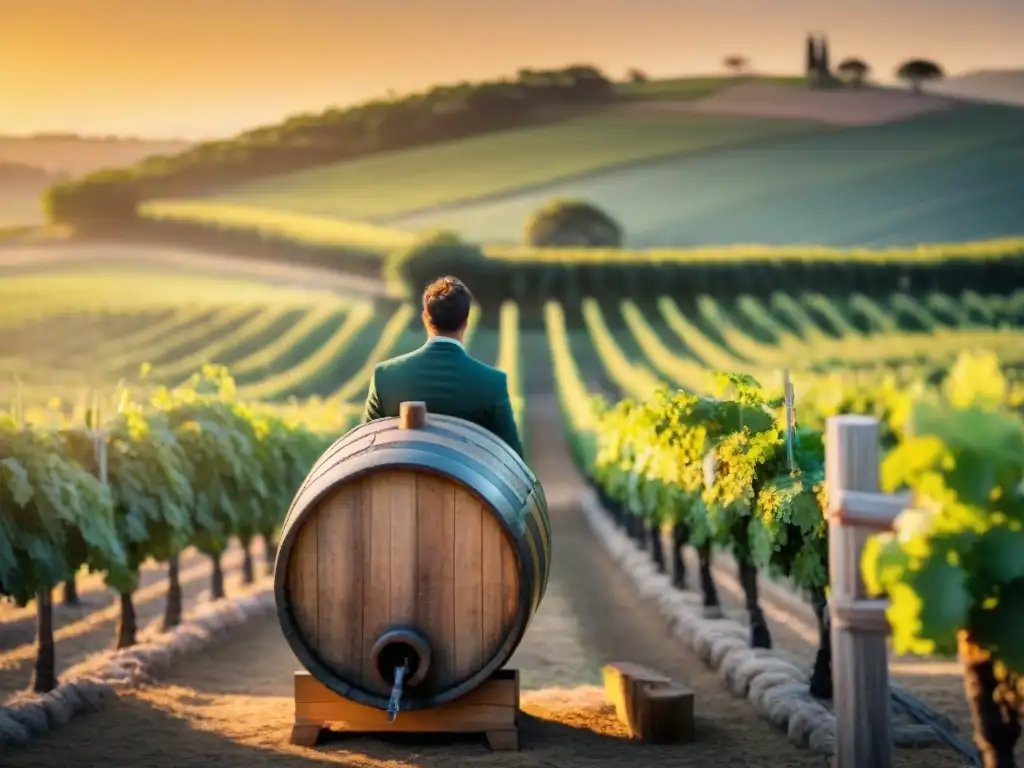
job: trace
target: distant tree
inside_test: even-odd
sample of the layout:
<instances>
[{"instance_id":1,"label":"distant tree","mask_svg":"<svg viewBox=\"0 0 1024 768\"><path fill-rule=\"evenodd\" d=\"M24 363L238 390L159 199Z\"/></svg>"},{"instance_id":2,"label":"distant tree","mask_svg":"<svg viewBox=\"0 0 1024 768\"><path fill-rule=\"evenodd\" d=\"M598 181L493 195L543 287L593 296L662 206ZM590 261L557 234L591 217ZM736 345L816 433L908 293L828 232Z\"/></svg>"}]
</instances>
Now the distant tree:
<instances>
[{"instance_id":1,"label":"distant tree","mask_svg":"<svg viewBox=\"0 0 1024 768\"><path fill-rule=\"evenodd\" d=\"M827 80L830 76L830 59L828 41L825 36L821 36L819 43L818 62L818 66L821 77Z\"/></svg>"},{"instance_id":2,"label":"distant tree","mask_svg":"<svg viewBox=\"0 0 1024 768\"><path fill-rule=\"evenodd\" d=\"M899 79L909 83L914 94L921 94L923 82L940 79L945 76L942 68L936 63L930 60L918 59L911 59L900 65L896 74Z\"/></svg>"},{"instance_id":3,"label":"distant tree","mask_svg":"<svg viewBox=\"0 0 1024 768\"><path fill-rule=\"evenodd\" d=\"M827 38L821 33L812 33L807 36L806 51L806 66L808 83L813 87L828 86L834 84L834 78L830 71L829 48Z\"/></svg>"},{"instance_id":4,"label":"distant tree","mask_svg":"<svg viewBox=\"0 0 1024 768\"><path fill-rule=\"evenodd\" d=\"M49 222L71 225L83 233L95 233L115 230L135 218L139 198L129 173L123 170L111 169L96 172L82 179L65 182L48 188L43 194L43 206Z\"/></svg>"},{"instance_id":5,"label":"distant tree","mask_svg":"<svg viewBox=\"0 0 1024 768\"><path fill-rule=\"evenodd\" d=\"M425 285L432 280L432 269L440 274L463 274L472 270L486 258L479 246L465 241L456 232L441 229L425 233L407 246L387 256L381 274L390 285Z\"/></svg>"},{"instance_id":6,"label":"distant tree","mask_svg":"<svg viewBox=\"0 0 1024 768\"><path fill-rule=\"evenodd\" d=\"M647 75L641 70L637 68L632 68L628 70L627 75L628 80L633 83L644 83L648 81Z\"/></svg>"},{"instance_id":7,"label":"distant tree","mask_svg":"<svg viewBox=\"0 0 1024 768\"><path fill-rule=\"evenodd\" d=\"M542 247L596 247L617 248L621 247L623 233L619 224L606 213L590 203L574 200L555 200L535 212L526 224L526 240L530 245Z\"/></svg>"},{"instance_id":8,"label":"distant tree","mask_svg":"<svg viewBox=\"0 0 1024 768\"><path fill-rule=\"evenodd\" d=\"M842 78L856 88L860 87L863 83L870 71L869 64L858 58L846 58L838 64L837 71Z\"/></svg>"},{"instance_id":9,"label":"distant tree","mask_svg":"<svg viewBox=\"0 0 1024 768\"><path fill-rule=\"evenodd\" d=\"M740 76L747 71L749 64L748 59L740 55L728 55L723 60L723 66L735 76Z\"/></svg>"},{"instance_id":10,"label":"distant tree","mask_svg":"<svg viewBox=\"0 0 1024 768\"><path fill-rule=\"evenodd\" d=\"M813 81L816 79L819 69L817 46L813 35L808 34L806 44L806 74L809 80Z\"/></svg>"}]
</instances>

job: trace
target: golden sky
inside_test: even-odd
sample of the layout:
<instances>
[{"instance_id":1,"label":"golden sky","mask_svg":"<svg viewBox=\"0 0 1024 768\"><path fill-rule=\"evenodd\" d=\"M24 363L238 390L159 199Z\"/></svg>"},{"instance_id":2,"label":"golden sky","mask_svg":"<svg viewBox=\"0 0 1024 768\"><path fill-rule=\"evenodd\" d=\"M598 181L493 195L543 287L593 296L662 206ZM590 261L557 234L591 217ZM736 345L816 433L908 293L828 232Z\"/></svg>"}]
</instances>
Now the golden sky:
<instances>
[{"instance_id":1,"label":"golden sky","mask_svg":"<svg viewBox=\"0 0 1024 768\"><path fill-rule=\"evenodd\" d=\"M635 65L654 75L719 72L721 57L734 52L749 56L755 69L767 72L796 72L803 66L803 37L809 29L829 32L833 60L856 54L873 65L880 79L887 79L898 61L911 55L935 58L952 74L976 68L1024 67L1024 50L1018 43L1024 27L1024 0L721 0L473 0L77 0L2 0L0 19L0 134L56 130L195 138L228 134L299 111L314 111L379 95L390 89L409 91L436 83L509 74L521 67L557 66L575 62L594 63L616 76Z\"/></svg>"}]
</instances>

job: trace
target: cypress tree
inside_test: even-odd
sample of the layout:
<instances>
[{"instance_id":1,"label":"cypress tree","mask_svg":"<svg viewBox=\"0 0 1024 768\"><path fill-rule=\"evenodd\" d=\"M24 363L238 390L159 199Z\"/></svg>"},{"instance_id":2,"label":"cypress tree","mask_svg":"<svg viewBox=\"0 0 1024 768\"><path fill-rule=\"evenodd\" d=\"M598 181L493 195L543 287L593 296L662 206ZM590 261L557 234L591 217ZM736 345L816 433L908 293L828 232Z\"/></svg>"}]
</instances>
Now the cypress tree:
<instances>
[{"instance_id":1,"label":"cypress tree","mask_svg":"<svg viewBox=\"0 0 1024 768\"><path fill-rule=\"evenodd\" d=\"M830 70L828 42L826 37L822 36L820 44L820 53L818 59L818 63L820 74L823 79L828 77Z\"/></svg>"},{"instance_id":2,"label":"cypress tree","mask_svg":"<svg viewBox=\"0 0 1024 768\"><path fill-rule=\"evenodd\" d=\"M814 80L818 68L817 53L814 39L812 35L808 33L806 44L806 73L809 80Z\"/></svg>"}]
</instances>

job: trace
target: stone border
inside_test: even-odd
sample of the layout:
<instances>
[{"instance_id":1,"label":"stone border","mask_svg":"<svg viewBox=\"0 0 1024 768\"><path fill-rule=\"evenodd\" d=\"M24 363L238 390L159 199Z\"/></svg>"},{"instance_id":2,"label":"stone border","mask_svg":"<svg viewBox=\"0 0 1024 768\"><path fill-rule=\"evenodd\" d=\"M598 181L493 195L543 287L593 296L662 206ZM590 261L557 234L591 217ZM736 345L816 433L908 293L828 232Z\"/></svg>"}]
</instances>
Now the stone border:
<instances>
[{"instance_id":1,"label":"stone border","mask_svg":"<svg viewBox=\"0 0 1024 768\"><path fill-rule=\"evenodd\" d=\"M731 618L705 616L694 593L673 588L668 575L659 573L647 553L615 526L593 489L587 487L580 497L580 507L591 528L604 547L630 577L643 597L654 602L677 636L687 642L708 667L718 670L726 686L734 695L747 698L764 718L786 733L792 744L825 755L833 755L836 723L833 713L808 692L809 676L781 651L749 648L749 628ZM931 726L916 724L892 725L893 746L913 748L938 745L944 742ZM759 589L787 610L814 618L808 605L785 590L785 586L759 575ZM712 568L714 576L736 580L718 564ZM728 553L721 553L727 564L734 563Z\"/></svg>"},{"instance_id":2,"label":"stone border","mask_svg":"<svg viewBox=\"0 0 1024 768\"><path fill-rule=\"evenodd\" d=\"M658 573L648 555L616 528L604 511L595 493L588 487L583 493L580 506L585 518L601 543L635 584L642 595L656 603L660 613L669 621L675 634L692 645L694 651L711 669L717 669L727 688L736 696L746 697L764 718L786 733L791 744L824 755L833 755L835 738L835 716L808 693L808 675L775 651L749 648L749 630L737 621L727 618L705 618L685 592L672 588L668 575Z\"/></svg>"},{"instance_id":3,"label":"stone border","mask_svg":"<svg viewBox=\"0 0 1024 768\"><path fill-rule=\"evenodd\" d=\"M154 677L166 671L176 662L189 655L206 649L235 629L251 621L274 613L275 603L271 583L252 588L239 596L204 604L189 614L183 624L164 634L149 628L141 633L141 642L130 648L100 653L73 667L61 676L66 679L52 691L35 698L0 707L0 747L22 747L32 739L67 725L75 716L99 710L121 690L136 688L153 681Z\"/></svg>"}]
</instances>

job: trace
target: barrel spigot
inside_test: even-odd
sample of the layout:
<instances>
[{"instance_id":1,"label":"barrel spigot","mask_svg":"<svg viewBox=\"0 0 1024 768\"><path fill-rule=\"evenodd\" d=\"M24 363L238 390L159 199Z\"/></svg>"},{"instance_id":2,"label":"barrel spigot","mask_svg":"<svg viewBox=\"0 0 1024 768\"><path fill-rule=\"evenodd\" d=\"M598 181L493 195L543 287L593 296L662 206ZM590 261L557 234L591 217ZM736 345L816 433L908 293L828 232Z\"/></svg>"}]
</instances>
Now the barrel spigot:
<instances>
[{"instance_id":1,"label":"barrel spigot","mask_svg":"<svg viewBox=\"0 0 1024 768\"><path fill-rule=\"evenodd\" d=\"M408 671L408 660L406 659L401 666L396 667L394 673L394 681L388 707L388 719L389 723L394 723L400 710L401 698L404 692L404 684L406 675Z\"/></svg>"},{"instance_id":2,"label":"barrel spigot","mask_svg":"<svg viewBox=\"0 0 1024 768\"><path fill-rule=\"evenodd\" d=\"M400 710L402 699L408 689L412 689L423 683L429 670L431 659L431 649L423 635L414 629L403 627L396 627L388 630L377 640L371 651L371 660L376 686L381 693L390 690L390 696L387 710L389 724L394 722Z\"/></svg>"}]
</instances>

